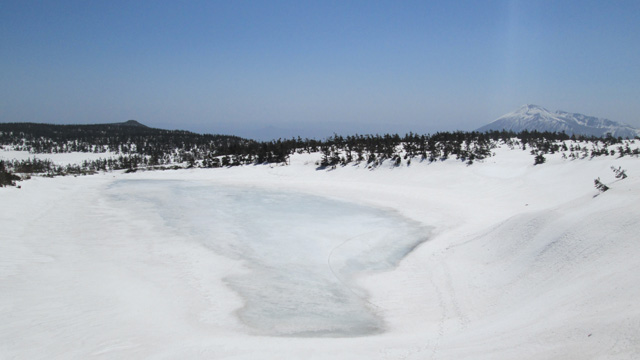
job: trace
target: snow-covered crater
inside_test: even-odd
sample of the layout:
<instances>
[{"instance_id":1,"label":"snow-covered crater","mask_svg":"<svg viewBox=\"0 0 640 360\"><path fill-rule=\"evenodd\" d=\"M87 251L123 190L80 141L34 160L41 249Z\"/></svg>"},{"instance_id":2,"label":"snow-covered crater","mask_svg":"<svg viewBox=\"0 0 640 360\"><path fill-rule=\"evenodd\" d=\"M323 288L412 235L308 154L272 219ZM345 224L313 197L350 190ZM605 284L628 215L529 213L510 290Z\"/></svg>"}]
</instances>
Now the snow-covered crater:
<instances>
[{"instance_id":1,"label":"snow-covered crater","mask_svg":"<svg viewBox=\"0 0 640 360\"><path fill-rule=\"evenodd\" d=\"M365 274L394 268L406 254L428 238L429 228L393 212L326 198L292 192L267 191L244 187L216 186L200 182L138 180L134 181L120 180L109 187L109 195L119 208L148 214L157 213L162 220L162 225L186 241L199 242L211 251L233 260L240 260L242 271L225 277L224 282L244 298L245 305L236 312L242 322L250 327L250 332L265 335L306 336L357 336L374 334L384 330L383 319L376 314L376 304L369 302L367 292L358 286L357 278Z\"/></svg>"}]
</instances>

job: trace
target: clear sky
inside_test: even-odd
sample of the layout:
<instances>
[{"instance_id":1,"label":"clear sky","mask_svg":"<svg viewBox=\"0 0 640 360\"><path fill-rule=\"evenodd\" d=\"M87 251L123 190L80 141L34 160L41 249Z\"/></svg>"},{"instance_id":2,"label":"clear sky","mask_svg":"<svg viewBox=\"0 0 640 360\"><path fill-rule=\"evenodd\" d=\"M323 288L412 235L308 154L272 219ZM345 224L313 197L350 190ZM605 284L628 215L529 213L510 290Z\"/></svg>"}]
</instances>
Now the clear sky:
<instances>
[{"instance_id":1,"label":"clear sky","mask_svg":"<svg viewBox=\"0 0 640 360\"><path fill-rule=\"evenodd\" d=\"M101 123L135 119L149 126L212 133L231 133L245 136L273 132L286 136L321 137L334 133L427 132L474 129L528 102L548 109L584 113L640 126L640 1L425 1L301 1L137 1L47 1L7 0L0 3L0 122Z\"/></svg>"}]
</instances>

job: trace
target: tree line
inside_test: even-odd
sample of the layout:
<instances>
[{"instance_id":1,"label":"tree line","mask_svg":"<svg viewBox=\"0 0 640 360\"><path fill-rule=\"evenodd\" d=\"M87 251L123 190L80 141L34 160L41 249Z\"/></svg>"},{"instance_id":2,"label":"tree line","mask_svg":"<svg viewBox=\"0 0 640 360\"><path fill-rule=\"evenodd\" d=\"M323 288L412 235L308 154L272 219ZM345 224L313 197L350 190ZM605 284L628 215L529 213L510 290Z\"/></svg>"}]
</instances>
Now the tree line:
<instances>
[{"instance_id":1,"label":"tree line","mask_svg":"<svg viewBox=\"0 0 640 360\"><path fill-rule=\"evenodd\" d=\"M431 162L453 159L470 165L493 155L492 150L502 143L514 149L529 150L534 157L534 164L545 163L544 155L562 152L564 157L574 159L598 156L639 156L640 150L631 149L628 142L624 143L623 139L610 136L603 138L578 136L552 132L524 131L517 133L509 131L471 132L438 132L434 134L419 134L409 133L402 136L397 134L340 136L336 134L323 140L295 138L260 142L235 136L202 134L179 130L166 130L150 128L142 125L128 126L121 124L81 125L60 125L25 123L0 124L0 145L15 150L29 151L34 154L79 152L105 154L104 158L84 161L80 164L58 166L48 160L30 159L18 161L4 161L1 174L19 173L28 174L37 173L52 176L71 174L90 174L95 172L125 169L129 171L140 169L162 169L184 167L214 168L254 164L287 163L290 156L295 153L320 153L321 157L317 164L319 170L355 163L363 163L372 169L388 161L395 166L410 165L412 161Z\"/></svg>"}]
</instances>

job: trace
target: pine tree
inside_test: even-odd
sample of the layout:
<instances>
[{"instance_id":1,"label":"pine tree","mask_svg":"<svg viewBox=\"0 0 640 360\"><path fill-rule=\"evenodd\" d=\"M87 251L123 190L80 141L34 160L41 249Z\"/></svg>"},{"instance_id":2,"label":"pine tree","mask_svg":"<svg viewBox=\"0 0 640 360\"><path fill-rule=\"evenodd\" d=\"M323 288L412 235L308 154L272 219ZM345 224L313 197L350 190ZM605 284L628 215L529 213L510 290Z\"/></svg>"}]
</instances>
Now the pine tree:
<instances>
[{"instance_id":1,"label":"pine tree","mask_svg":"<svg viewBox=\"0 0 640 360\"><path fill-rule=\"evenodd\" d=\"M14 186L15 186L15 181L20 180L20 177L17 176L13 174L8 170L6 169L4 161L0 161L0 187L9 186L9 185Z\"/></svg>"}]
</instances>

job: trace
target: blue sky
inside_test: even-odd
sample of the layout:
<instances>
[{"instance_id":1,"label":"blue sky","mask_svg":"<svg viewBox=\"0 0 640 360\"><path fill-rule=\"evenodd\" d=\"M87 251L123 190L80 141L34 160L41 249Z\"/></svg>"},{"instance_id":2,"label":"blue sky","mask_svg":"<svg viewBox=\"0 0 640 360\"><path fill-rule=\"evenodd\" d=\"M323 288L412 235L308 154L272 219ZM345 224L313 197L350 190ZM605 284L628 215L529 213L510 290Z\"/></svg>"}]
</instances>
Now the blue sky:
<instances>
[{"instance_id":1,"label":"blue sky","mask_svg":"<svg viewBox=\"0 0 640 360\"><path fill-rule=\"evenodd\" d=\"M640 1L207 1L16 1L0 2L0 122L27 121L57 123L103 123L135 119L150 126L213 133L230 133L247 136L271 133L320 137L336 133L416 132L423 133L445 130L472 130L528 102L552 109L596 115L640 127Z\"/></svg>"}]
</instances>

